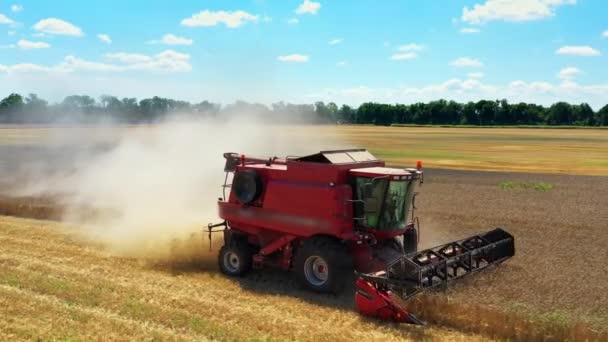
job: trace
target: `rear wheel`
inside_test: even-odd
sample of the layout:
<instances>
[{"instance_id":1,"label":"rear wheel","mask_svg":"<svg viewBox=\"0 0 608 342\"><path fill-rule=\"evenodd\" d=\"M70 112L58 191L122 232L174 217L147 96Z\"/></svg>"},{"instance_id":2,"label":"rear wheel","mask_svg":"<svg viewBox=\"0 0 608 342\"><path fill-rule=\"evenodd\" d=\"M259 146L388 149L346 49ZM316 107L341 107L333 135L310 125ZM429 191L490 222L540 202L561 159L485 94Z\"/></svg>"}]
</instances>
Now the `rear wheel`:
<instances>
[{"instance_id":1,"label":"rear wheel","mask_svg":"<svg viewBox=\"0 0 608 342\"><path fill-rule=\"evenodd\" d=\"M339 293L343 290L353 271L352 260L345 246L339 242L328 238L314 238L304 242L302 246L297 251L294 262L294 269L297 280L306 287L316 292L327 293Z\"/></svg>"},{"instance_id":2,"label":"rear wheel","mask_svg":"<svg viewBox=\"0 0 608 342\"><path fill-rule=\"evenodd\" d=\"M249 245L244 241L234 241L231 243L223 246L220 250L218 261L220 269L224 274L231 276L241 276L247 273L252 268L252 251Z\"/></svg>"}]
</instances>

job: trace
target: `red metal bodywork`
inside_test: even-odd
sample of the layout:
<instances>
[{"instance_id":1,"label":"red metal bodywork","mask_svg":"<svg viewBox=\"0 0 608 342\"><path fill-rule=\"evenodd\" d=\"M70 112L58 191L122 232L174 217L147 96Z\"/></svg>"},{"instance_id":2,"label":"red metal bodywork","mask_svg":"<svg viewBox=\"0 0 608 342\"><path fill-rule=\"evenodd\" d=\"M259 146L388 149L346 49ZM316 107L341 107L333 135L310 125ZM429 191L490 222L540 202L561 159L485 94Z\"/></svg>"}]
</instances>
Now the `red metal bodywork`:
<instances>
[{"instance_id":1,"label":"red metal bodywork","mask_svg":"<svg viewBox=\"0 0 608 342\"><path fill-rule=\"evenodd\" d=\"M246 234L250 243L260 247L260 252L254 256L254 266L260 266L266 262L272 262L284 269L290 269L293 245L313 236L330 236L347 242L356 270L363 272L370 272L379 270L386 266L384 261L373 255L373 246L380 240L391 238L404 232L394 231L384 233L355 229L353 215L353 192L351 183L353 173L370 177L390 175L405 176L409 174L406 170L385 168L385 162L378 160L369 160L338 164L313 162L285 159L251 159L241 156L240 164L236 168L235 173L245 170L255 170L263 182L263 191L254 202L247 205L239 203L232 191L226 200L219 200L219 216L226 221L230 228ZM284 250L287 245L288 253Z\"/></svg>"},{"instance_id":2,"label":"red metal bodywork","mask_svg":"<svg viewBox=\"0 0 608 342\"><path fill-rule=\"evenodd\" d=\"M357 278L356 285L357 290L355 296L355 303L359 313L366 316L378 318L382 320L418 324L418 320L405 309L395 304L391 297L391 291L380 289L373 284L361 278Z\"/></svg>"}]
</instances>

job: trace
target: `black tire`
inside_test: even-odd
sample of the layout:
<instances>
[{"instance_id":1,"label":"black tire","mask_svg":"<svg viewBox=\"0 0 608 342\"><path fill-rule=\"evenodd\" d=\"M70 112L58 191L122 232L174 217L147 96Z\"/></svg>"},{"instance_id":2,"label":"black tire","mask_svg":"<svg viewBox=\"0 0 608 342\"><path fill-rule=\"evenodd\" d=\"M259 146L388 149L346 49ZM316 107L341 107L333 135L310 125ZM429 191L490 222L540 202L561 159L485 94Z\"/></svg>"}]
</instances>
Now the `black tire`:
<instances>
[{"instance_id":1,"label":"black tire","mask_svg":"<svg viewBox=\"0 0 608 342\"><path fill-rule=\"evenodd\" d=\"M297 250L294 262L294 270L296 278L299 283L311 290L321 293L333 293L337 294L343 291L347 282L351 280L354 268L352 258L349 254L344 244L330 238L313 238L303 242L301 247Z\"/></svg>"},{"instance_id":2,"label":"black tire","mask_svg":"<svg viewBox=\"0 0 608 342\"><path fill-rule=\"evenodd\" d=\"M418 237L417 230L414 228L407 228L403 235L403 249L405 254L407 254L417 252L418 248Z\"/></svg>"},{"instance_id":3,"label":"black tire","mask_svg":"<svg viewBox=\"0 0 608 342\"><path fill-rule=\"evenodd\" d=\"M233 181L232 188L237 199L240 203L244 204L248 204L256 200L260 195L262 191L263 185L262 181L260 177L255 170L244 170L236 173Z\"/></svg>"},{"instance_id":4,"label":"black tire","mask_svg":"<svg viewBox=\"0 0 608 342\"><path fill-rule=\"evenodd\" d=\"M220 250L218 258L218 262L221 272L230 276L243 276L252 269L252 257L253 253L251 247L244 241L233 241L232 243L224 245Z\"/></svg>"}]
</instances>

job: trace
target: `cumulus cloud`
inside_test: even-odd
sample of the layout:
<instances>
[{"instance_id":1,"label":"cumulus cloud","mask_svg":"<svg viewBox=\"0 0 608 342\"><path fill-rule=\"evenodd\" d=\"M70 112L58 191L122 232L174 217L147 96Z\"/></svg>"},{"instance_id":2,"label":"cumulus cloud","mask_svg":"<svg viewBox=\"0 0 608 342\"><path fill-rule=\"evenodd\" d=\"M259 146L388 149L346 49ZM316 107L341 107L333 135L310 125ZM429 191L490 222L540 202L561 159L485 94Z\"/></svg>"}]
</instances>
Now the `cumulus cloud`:
<instances>
[{"instance_id":1,"label":"cumulus cloud","mask_svg":"<svg viewBox=\"0 0 608 342\"><path fill-rule=\"evenodd\" d=\"M11 7L11 11L14 12L20 12L24 10L22 9L24 9L22 5L18 4L13 4Z\"/></svg>"},{"instance_id":2,"label":"cumulus cloud","mask_svg":"<svg viewBox=\"0 0 608 342\"><path fill-rule=\"evenodd\" d=\"M176 45L192 45L194 42L194 40L183 37L178 36L171 34L166 34L159 40L155 40L147 42L150 44L155 44Z\"/></svg>"},{"instance_id":3,"label":"cumulus cloud","mask_svg":"<svg viewBox=\"0 0 608 342\"><path fill-rule=\"evenodd\" d=\"M563 55L569 55L586 57L599 56L601 55L600 51L593 48L589 46L564 46L556 50L556 54Z\"/></svg>"},{"instance_id":4,"label":"cumulus cloud","mask_svg":"<svg viewBox=\"0 0 608 342\"><path fill-rule=\"evenodd\" d=\"M557 77L563 80L571 80L581 73L581 70L575 67L569 67L561 69L557 75Z\"/></svg>"},{"instance_id":5,"label":"cumulus cloud","mask_svg":"<svg viewBox=\"0 0 608 342\"><path fill-rule=\"evenodd\" d=\"M336 63L336 66L341 67L347 66L348 65L348 61L340 61Z\"/></svg>"},{"instance_id":6,"label":"cumulus cloud","mask_svg":"<svg viewBox=\"0 0 608 342\"><path fill-rule=\"evenodd\" d=\"M291 18L286 22L289 24L290 24L294 25L299 23L299 19L295 18Z\"/></svg>"},{"instance_id":7,"label":"cumulus cloud","mask_svg":"<svg viewBox=\"0 0 608 342\"><path fill-rule=\"evenodd\" d=\"M112 41L109 35L105 34L97 34L97 38L101 40L101 41L105 43L110 44L112 43Z\"/></svg>"},{"instance_id":8,"label":"cumulus cloud","mask_svg":"<svg viewBox=\"0 0 608 342\"><path fill-rule=\"evenodd\" d=\"M75 56L71 55L66 56L61 63L51 66L24 63L7 66L2 66L1 71L12 73L34 72L71 73L80 71L89 72L115 72L138 71L173 72L187 72L191 71L192 67L190 63L190 55L170 50L166 50L152 56L120 52L105 55L107 62L91 61L79 58Z\"/></svg>"},{"instance_id":9,"label":"cumulus cloud","mask_svg":"<svg viewBox=\"0 0 608 342\"><path fill-rule=\"evenodd\" d=\"M607 30L603 32L602 35L604 38L608 38L608 30Z\"/></svg>"},{"instance_id":10,"label":"cumulus cloud","mask_svg":"<svg viewBox=\"0 0 608 342\"><path fill-rule=\"evenodd\" d=\"M298 63L307 62L309 61L309 56L305 55L297 54L292 54L288 55L282 55L277 57L277 60L283 62L294 62Z\"/></svg>"},{"instance_id":11,"label":"cumulus cloud","mask_svg":"<svg viewBox=\"0 0 608 342\"><path fill-rule=\"evenodd\" d=\"M450 65L456 67L477 67L475 68L483 67L483 63L480 61L476 59L467 57L461 57L450 62Z\"/></svg>"},{"instance_id":12,"label":"cumulus cloud","mask_svg":"<svg viewBox=\"0 0 608 342\"><path fill-rule=\"evenodd\" d=\"M298 7L295 11L296 14L313 14L313 15L317 14L320 8L321 8L321 3L308 0L304 0Z\"/></svg>"},{"instance_id":13,"label":"cumulus cloud","mask_svg":"<svg viewBox=\"0 0 608 342\"><path fill-rule=\"evenodd\" d=\"M202 26L204 27L215 26L219 24L223 24L229 28L237 28L248 22L257 22L260 17L241 10L235 11L213 11L205 10L198 13L194 14L189 18L184 19L180 22L182 26L193 27L198 27Z\"/></svg>"},{"instance_id":14,"label":"cumulus cloud","mask_svg":"<svg viewBox=\"0 0 608 342\"><path fill-rule=\"evenodd\" d=\"M426 102L441 99L454 100L460 102L477 101L483 99L506 99L512 103L521 102L527 102L548 105L561 101L576 103L586 102L598 109L605 105L605 100L608 95L608 84L582 85L572 81L565 81L555 84L549 82L516 80L505 84L488 84L472 79L451 79L440 83L418 86L409 86L385 88L375 88L363 86L348 88L333 88L323 89L319 92L307 94L307 98L317 100L332 101L356 105L366 102L405 103Z\"/></svg>"},{"instance_id":15,"label":"cumulus cloud","mask_svg":"<svg viewBox=\"0 0 608 342\"><path fill-rule=\"evenodd\" d=\"M403 45L399 46L398 50L403 52L416 51L420 51L424 49L424 46L422 45L417 44L413 43L409 43L411 44Z\"/></svg>"},{"instance_id":16,"label":"cumulus cloud","mask_svg":"<svg viewBox=\"0 0 608 342\"><path fill-rule=\"evenodd\" d=\"M0 13L0 24L12 24L15 22L9 18L5 15Z\"/></svg>"},{"instance_id":17,"label":"cumulus cloud","mask_svg":"<svg viewBox=\"0 0 608 342\"><path fill-rule=\"evenodd\" d=\"M45 42L35 42L22 39L17 42L17 46L22 49L40 49L49 48L52 46L51 45Z\"/></svg>"},{"instance_id":18,"label":"cumulus cloud","mask_svg":"<svg viewBox=\"0 0 608 342\"><path fill-rule=\"evenodd\" d=\"M327 43L330 45L335 45L339 44L343 42L343 39L342 38L338 38L336 39L331 40Z\"/></svg>"},{"instance_id":19,"label":"cumulus cloud","mask_svg":"<svg viewBox=\"0 0 608 342\"><path fill-rule=\"evenodd\" d=\"M145 55L141 54L129 53L120 52L116 53L109 53L104 55L105 59L112 60L127 64L142 63L148 62L152 60L152 57Z\"/></svg>"},{"instance_id":20,"label":"cumulus cloud","mask_svg":"<svg viewBox=\"0 0 608 342\"><path fill-rule=\"evenodd\" d=\"M556 8L563 5L576 4L576 0L487 0L483 3L475 4L471 10L466 5L463 9L461 20L472 24L478 24L486 22L498 20L514 22L537 20L549 17L554 16Z\"/></svg>"},{"instance_id":21,"label":"cumulus cloud","mask_svg":"<svg viewBox=\"0 0 608 342\"><path fill-rule=\"evenodd\" d=\"M83 31L78 27L73 24L63 20L55 18L47 18L40 21L33 26L34 29L40 32L55 35L80 36L84 35Z\"/></svg>"},{"instance_id":22,"label":"cumulus cloud","mask_svg":"<svg viewBox=\"0 0 608 342\"><path fill-rule=\"evenodd\" d=\"M465 28L460 29L460 33L467 34L475 34L480 32L480 30L476 28L465 27Z\"/></svg>"},{"instance_id":23,"label":"cumulus cloud","mask_svg":"<svg viewBox=\"0 0 608 342\"><path fill-rule=\"evenodd\" d=\"M43 72L50 71L53 69L48 67L40 65L28 63L21 63L8 66L0 64L0 72L15 73Z\"/></svg>"},{"instance_id":24,"label":"cumulus cloud","mask_svg":"<svg viewBox=\"0 0 608 342\"><path fill-rule=\"evenodd\" d=\"M418 55L417 54L412 52L407 52L409 53L400 53L394 54L388 59L396 61L404 60L408 60L417 58Z\"/></svg>"},{"instance_id":25,"label":"cumulus cloud","mask_svg":"<svg viewBox=\"0 0 608 342\"><path fill-rule=\"evenodd\" d=\"M480 72L472 72L467 74L467 77L471 79L480 79L484 77L485 76L484 73Z\"/></svg>"}]
</instances>

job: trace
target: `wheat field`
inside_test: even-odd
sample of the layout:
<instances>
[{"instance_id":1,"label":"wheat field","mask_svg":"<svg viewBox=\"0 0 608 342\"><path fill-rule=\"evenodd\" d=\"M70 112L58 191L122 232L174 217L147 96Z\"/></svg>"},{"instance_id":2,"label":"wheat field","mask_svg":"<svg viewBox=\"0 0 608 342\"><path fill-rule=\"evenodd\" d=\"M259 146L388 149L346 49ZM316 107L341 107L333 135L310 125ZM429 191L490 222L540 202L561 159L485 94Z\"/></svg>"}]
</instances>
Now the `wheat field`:
<instances>
[{"instance_id":1,"label":"wheat field","mask_svg":"<svg viewBox=\"0 0 608 342\"><path fill-rule=\"evenodd\" d=\"M428 247L500 225L516 235L517 256L501 267L465 281L445 293L422 295L410 304L430 325L424 328L376 321L360 317L354 310L352 291L338 297L318 295L299 289L288 273L258 271L243 279L226 278L217 271L216 254L220 247L217 241L210 253L203 233L175 243L171 257L158 260L118 257L94 241L81 239L81 226L44 220L61 218L62 208L53 198L22 198L16 202L0 193L0 215L35 217L39 220L0 216L0 340L319 340L477 340L500 339L529 340L606 340L608 298L603 293L605 274L595 274L595 280L580 283L567 280L569 276L583 277L602 267L606 251L603 230L607 225L604 177L583 177L574 175L608 175L608 136L605 131L591 130L428 128L356 126L277 127L276 135L289 136L305 145L311 138L366 148L392 165L413 165L419 159L429 168L420 203L423 227L422 244ZM55 134L69 138L84 135L98 143L112 140L135 127L103 129L75 127L53 128L35 127L17 128L0 128L0 183L3 189L20 184L10 177L22 175L14 165L25 153L36 158L51 150L35 150ZM554 188L542 193L531 189L500 189L500 183L546 182ZM502 172L454 171L450 169L508 171ZM70 159L63 160L55 166L68 167Z\"/></svg>"},{"instance_id":2,"label":"wheat field","mask_svg":"<svg viewBox=\"0 0 608 342\"><path fill-rule=\"evenodd\" d=\"M197 238L190 247L199 248L194 258L159 261L146 261L109 256L103 250L81 242L73 236L75 227L48 221L0 217L0 340L109 340L336 340L367 340L388 341L408 339L423 340L482 340L486 338L439 327L424 328L380 322L363 318L352 310L352 298L314 295L295 289L289 278L279 275L275 277L250 278L242 280L227 278L217 272L214 252L206 253L207 245Z\"/></svg>"}]
</instances>

